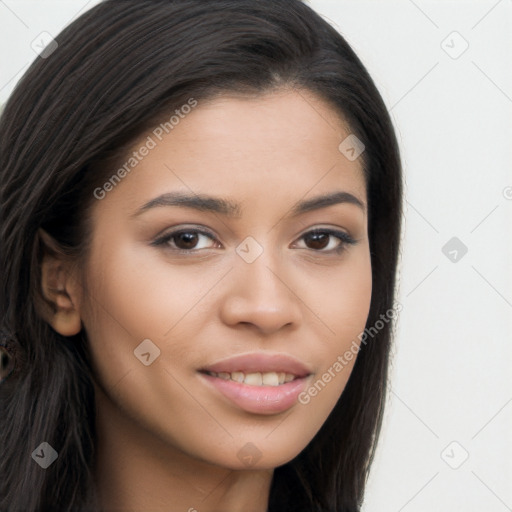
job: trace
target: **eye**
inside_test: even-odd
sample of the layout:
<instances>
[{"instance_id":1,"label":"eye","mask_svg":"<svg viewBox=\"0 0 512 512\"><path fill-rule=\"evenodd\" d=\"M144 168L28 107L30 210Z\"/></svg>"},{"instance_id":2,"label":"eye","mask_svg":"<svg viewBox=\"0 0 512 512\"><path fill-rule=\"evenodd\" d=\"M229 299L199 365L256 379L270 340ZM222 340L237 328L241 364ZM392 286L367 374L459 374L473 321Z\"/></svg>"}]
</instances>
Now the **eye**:
<instances>
[{"instance_id":1,"label":"eye","mask_svg":"<svg viewBox=\"0 0 512 512\"><path fill-rule=\"evenodd\" d=\"M151 245L156 246L166 246L168 249L180 252L194 252L200 249L216 248L211 243L216 241L215 236L206 231L190 228L186 228L170 232L165 234L153 241ZM305 241L306 249L310 249L315 252L330 253L332 252L339 253L345 250L347 245L353 245L357 243L348 233L338 230L323 228L317 228L302 235L300 239Z\"/></svg>"},{"instance_id":2,"label":"eye","mask_svg":"<svg viewBox=\"0 0 512 512\"><path fill-rule=\"evenodd\" d=\"M152 244L153 246L167 245L171 250L182 251L186 252L197 249L213 248L204 245L208 243L208 239L211 241L215 241L215 237L208 232L190 228L188 229L182 229L168 233L156 239ZM202 243L200 243L202 237L203 239Z\"/></svg>"},{"instance_id":3,"label":"eye","mask_svg":"<svg viewBox=\"0 0 512 512\"><path fill-rule=\"evenodd\" d=\"M343 231L324 228L317 228L306 233L301 237L306 243L306 249L311 249L317 252L324 252L328 253L333 252L339 253L343 251L347 248L347 245L353 245L358 242L347 233Z\"/></svg>"}]
</instances>

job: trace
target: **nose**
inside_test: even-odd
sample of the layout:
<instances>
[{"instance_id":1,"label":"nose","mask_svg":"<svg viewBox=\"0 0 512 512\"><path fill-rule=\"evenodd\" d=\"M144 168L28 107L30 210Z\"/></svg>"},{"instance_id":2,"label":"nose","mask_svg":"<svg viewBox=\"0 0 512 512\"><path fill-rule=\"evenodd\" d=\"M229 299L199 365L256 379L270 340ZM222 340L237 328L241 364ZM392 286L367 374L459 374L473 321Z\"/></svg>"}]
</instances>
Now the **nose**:
<instances>
[{"instance_id":1,"label":"nose","mask_svg":"<svg viewBox=\"0 0 512 512\"><path fill-rule=\"evenodd\" d=\"M299 326L302 316L300 297L295 292L290 272L285 272L282 265L277 265L274 259L270 258L268 254L271 251L265 251L254 262L248 263L241 258L236 257L235 268L228 276L229 284L226 288L222 303L220 314L223 322L232 327L242 324L249 325L263 335L269 335L285 327L292 330Z\"/></svg>"}]
</instances>

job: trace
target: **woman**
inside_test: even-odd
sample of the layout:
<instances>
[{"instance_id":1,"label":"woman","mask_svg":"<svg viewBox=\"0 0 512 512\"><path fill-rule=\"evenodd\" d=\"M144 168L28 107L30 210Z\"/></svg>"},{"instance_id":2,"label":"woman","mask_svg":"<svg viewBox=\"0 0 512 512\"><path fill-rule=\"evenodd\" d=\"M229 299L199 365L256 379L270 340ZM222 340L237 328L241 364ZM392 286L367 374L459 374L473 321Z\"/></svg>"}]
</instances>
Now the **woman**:
<instances>
[{"instance_id":1,"label":"woman","mask_svg":"<svg viewBox=\"0 0 512 512\"><path fill-rule=\"evenodd\" d=\"M0 121L0 156L3 380L0 385L2 441L0 511L45 510L359 511L383 416L394 308L395 278L400 234L402 190L399 151L390 118L372 79L341 35L300 0L126 0L106 0L81 16L57 37L57 43L31 66L10 98Z\"/></svg>"}]
</instances>

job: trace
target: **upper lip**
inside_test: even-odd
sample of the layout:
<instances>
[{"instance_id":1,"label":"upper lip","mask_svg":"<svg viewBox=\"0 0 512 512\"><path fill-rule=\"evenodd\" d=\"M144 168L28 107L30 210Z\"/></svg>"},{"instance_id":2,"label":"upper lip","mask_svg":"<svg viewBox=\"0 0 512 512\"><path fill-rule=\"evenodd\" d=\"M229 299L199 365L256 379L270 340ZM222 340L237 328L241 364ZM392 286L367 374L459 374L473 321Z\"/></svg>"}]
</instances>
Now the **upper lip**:
<instances>
[{"instance_id":1,"label":"upper lip","mask_svg":"<svg viewBox=\"0 0 512 512\"><path fill-rule=\"evenodd\" d=\"M273 372L277 373L282 372L292 374L297 377L304 377L310 374L311 372L306 365L297 359L289 355L281 354L273 354L258 352L238 355L233 357L226 358L206 367L201 368L200 371L220 373L223 372L230 373L238 371L245 373L253 373L258 372L262 373Z\"/></svg>"}]
</instances>

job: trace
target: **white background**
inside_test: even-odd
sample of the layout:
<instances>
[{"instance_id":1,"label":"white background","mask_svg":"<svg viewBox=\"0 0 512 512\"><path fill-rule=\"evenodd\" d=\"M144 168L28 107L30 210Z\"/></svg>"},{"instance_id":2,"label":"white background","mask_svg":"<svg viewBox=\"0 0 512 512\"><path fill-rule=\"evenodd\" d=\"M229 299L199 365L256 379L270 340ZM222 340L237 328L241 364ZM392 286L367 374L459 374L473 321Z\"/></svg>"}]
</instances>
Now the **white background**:
<instances>
[{"instance_id":1,"label":"white background","mask_svg":"<svg viewBox=\"0 0 512 512\"><path fill-rule=\"evenodd\" d=\"M389 108L401 143L405 177L405 227L400 267L398 300L403 306L397 330L385 424L367 490L364 512L482 512L502 512L512 509L512 219L512 0L436 1L371 1L313 0L309 4L336 26L366 65ZM4 102L36 54L30 45L43 30L54 36L75 17L99 2L94 0L38 1L4 0L0 2L0 102ZM441 248L455 236L469 249L464 256L458 248L446 257Z\"/></svg>"}]
</instances>

